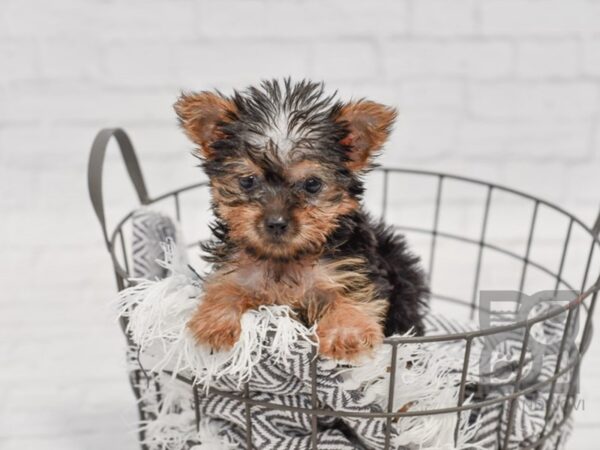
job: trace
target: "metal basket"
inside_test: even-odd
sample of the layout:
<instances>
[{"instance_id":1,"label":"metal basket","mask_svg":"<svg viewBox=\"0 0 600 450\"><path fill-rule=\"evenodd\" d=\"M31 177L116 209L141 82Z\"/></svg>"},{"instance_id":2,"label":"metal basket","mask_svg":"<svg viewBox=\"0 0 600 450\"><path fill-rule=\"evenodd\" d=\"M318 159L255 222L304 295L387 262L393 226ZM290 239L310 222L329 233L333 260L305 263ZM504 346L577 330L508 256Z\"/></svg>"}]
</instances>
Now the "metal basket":
<instances>
[{"instance_id":1,"label":"metal basket","mask_svg":"<svg viewBox=\"0 0 600 450\"><path fill-rule=\"evenodd\" d=\"M458 413L502 402L509 408L507 431L499 447L508 449L508 440L513 423L515 400L532 390L520 386L523 375L525 355L532 328L537 324L552 320L562 314L566 315L554 374L535 387L549 389L550 396L546 406L546 419L549 415L558 378L568 376L569 388L560 403L564 418L560 423L545 427L538 437L520 448L538 449L545 441L559 433L574 409L578 375L582 358L589 346L592 335L592 317L600 284L595 260L600 257L600 216L593 227L589 227L581 220L552 203L513 189L464 177L427 171L391 168L377 169L382 190L379 207L382 217L405 233L425 239L429 248L427 265L432 288L432 302L450 304L454 308L464 307L465 316L472 319L481 306L478 302L484 272L489 271L488 253L502 255L519 273L517 284L504 287L522 293L529 275L534 271L544 274L552 284L548 289L568 289L576 292L563 308L505 325L497 325L471 332L419 337L387 338L384 345L391 346L391 357L394 362L398 346L404 344L449 341L464 341L464 360L458 402L455 406L428 411L393 411L390 401L386 411L379 413L354 413L354 417L378 417L387 420L385 448L390 447L390 424L401 417L430 414ZM107 144L114 137L118 144L129 175L141 205L170 203L178 220L187 216L180 198L189 192L207 189L207 183L203 182L181 188L156 197L149 196L132 144L122 129L106 129L99 132L93 144L89 160L88 179L91 200L102 229L104 239L112 260L118 289L122 290L132 284L124 227L130 222L135 209L120 220L112 232L107 231L102 191L102 173ZM521 330L523 342L512 393L492 400L465 404L467 373L473 341L513 330ZM458 297L439 290L436 282L435 261L442 241L452 242L475 251L474 272L468 294ZM448 200L444 194L453 183L459 183L473 191L481 193L481 216L476 234L445 231L440 223L440 212ZM527 226L524 253L496 243L489 237L489 218L502 194L518 199L526 213L510 217L525 219ZM421 204L429 204L433 212L430 226L411 226L389 217L389 204L396 201L398 179L425 180L434 187L430 199L414 194L409 195ZM557 267L550 267L546 259L534 256L538 247L545 245L543 240L538 243L538 234L544 235L545 225L540 218L542 209L564 220L566 225L564 236L560 240L560 256ZM311 366L312 386L312 409L295 408L296 412L310 415L312 420L312 448L317 449L317 416L350 416L347 412L321 409L317 403L315 378L317 365L314 361ZM245 404L247 423L246 444L251 449L252 439L251 408L255 406L285 410L289 407L252 400L247 386L241 393L218 392L222 395L242 398ZM574 357L563 367L568 330L577 321L583 325L576 336ZM585 253L575 246L573 235L577 232L587 240ZM573 272L570 261L573 249L578 250L577 257L582 269ZM393 397L396 364L391 364L389 399ZM185 379L190 385L191 392L196 400L200 394L193 380ZM140 397L139 386L132 380L135 396ZM121 323L124 331L127 322L122 318ZM140 409L141 420L148 419ZM497 267L500 272L507 265ZM560 436L556 441L556 448L560 443Z\"/></svg>"}]
</instances>

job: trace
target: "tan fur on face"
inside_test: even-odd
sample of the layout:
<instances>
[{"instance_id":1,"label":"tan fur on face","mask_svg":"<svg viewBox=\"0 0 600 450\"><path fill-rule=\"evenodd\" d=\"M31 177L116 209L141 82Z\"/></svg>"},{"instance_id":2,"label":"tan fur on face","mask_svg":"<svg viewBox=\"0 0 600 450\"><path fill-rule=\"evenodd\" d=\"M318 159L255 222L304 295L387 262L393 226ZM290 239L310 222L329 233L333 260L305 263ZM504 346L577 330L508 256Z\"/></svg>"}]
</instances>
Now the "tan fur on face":
<instances>
[{"instance_id":1,"label":"tan fur on face","mask_svg":"<svg viewBox=\"0 0 600 450\"><path fill-rule=\"evenodd\" d=\"M293 259L297 254L308 254L319 255L328 237L337 226L339 217L350 213L359 207L358 201L350 197L347 192L336 186L333 180L328 178L329 174L323 167L312 161L301 161L285 169L291 183L302 181L310 176L316 176L324 180L323 192L313 198L309 198L305 204L293 210L292 214L296 230L284 242L272 243L261 234L261 226L263 218L263 206L254 202L236 202L243 195L238 185L240 176L256 175L262 182L262 174L260 168L246 158L228 162L229 172L226 176L211 180L211 191L218 214L228 225L231 239L243 246L249 246L253 252L264 258Z\"/></svg>"},{"instance_id":2,"label":"tan fur on face","mask_svg":"<svg viewBox=\"0 0 600 450\"><path fill-rule=\"evenodd\" d=\"M262 208L256 205L248 204L237 206L231 206L223 204L218 206L219 216L226 220L230 231L230 237L238 242L254 234L256 228L255 224L262 215Z\"/></svg>"},{"instance_id":3,"label":"tan fur on face","mask_svg":"<svg viewBox=\"0 0 600 450\"><path fill-rule=\"evenodd\" d=\"M227 223L230 231L230 238L236 242L253 241L260 241L261 239L257 232L257 225L262 216L262 207L254 203L245 202L240 205L237 201L242 194L239 185L239 178L252 175L260 177L261 173L260 169L248 159L238 159L236 160L227 162L229 168L227 176L216 178L211 181L211 190L213 201L216 207L218 215Z\"/></svg>"},{"instance_id":4,"label":"tan fur on face","mask_svg":"<svg viewBox=\"0 0 600 450\"><path fill-rule=\"evenodd\" d=\"M290 164L286 169L286 173L290 182L302 180L307 178L310 176L319 176L323 179L325 177L324 170L321 164L314 161L308 160L299 160L301 161Z\"/></svg>"},{"instance_id":5,"label":"tan fur on face","mask_svg":"<svg viewBox=\"0 0 600 450\"><path fill-rule=\"evenodd\" d=\"M293 259L300 254L306 254L319 255L328 237L338 224L337 219L342 215L349 213L358 207L358 201L345 196L339 202L321 203L306 206L302 209L295 210L293 214L298 230L284 242L272 243L261 236L258 231L263 213L261 207L250 204L237 206L217 205L220 215L227 221L230 231L230 237L238 242L242 242L250 246L256 254L264 258L287 259Z\"/></svg>"},{"instance_id":6,"label":"tan fur on face","mask_svg":"<svg viewBox=\"0 0 600 450\"><path fill-rule=\"evenodd\" d=\"M298 242L299 247L306 246L311 246L321 248L325 243L328 237L338 225L338 218L353 211L359 207L358 202L354 199L350 198L346 193L333 194L336 196L341 196L341 199L336 199L321 201L313 205L307 205L304 209L300 209L294 212L296 219L301 225L298 237L292 240L292 242Z\"/></svg>"},{"instance_id":7,"label":"tan fur on face","mask_svg":"<svg viewBox=\"0 0 600 450\"><path fill-rule=\"evenodd\" d=\"M305 206L296 210L293 214L296 221L301 224L298 237L292 241L298 242L298 247L322 247L329 236L337 226L339 217L346 215L357 209L359 205L358 201L350 197L347 192L335 185L328 172L319 164L313 161L307 160L290 165L287 172L290 179L294 182L304 180L310 177L320 178L324 183L323 191L314 200L310 199Z\"/></svg>"}]
</instances>

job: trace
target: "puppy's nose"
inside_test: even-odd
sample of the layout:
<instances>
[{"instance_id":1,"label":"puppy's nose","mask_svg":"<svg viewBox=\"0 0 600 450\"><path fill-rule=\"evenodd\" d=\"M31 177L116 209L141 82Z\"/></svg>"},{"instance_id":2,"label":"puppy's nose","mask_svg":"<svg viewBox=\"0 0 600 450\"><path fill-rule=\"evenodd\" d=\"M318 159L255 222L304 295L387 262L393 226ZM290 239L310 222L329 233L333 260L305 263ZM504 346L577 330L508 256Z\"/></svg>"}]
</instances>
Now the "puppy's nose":
<instances>
[{"instance_id":1,"label":"puppy's nose","mask_svg":"<svg viewBox=\"0 0 600 450\"><path fill-rule=\"evenodd\" d=\"M288 221L284 217L280 216L273 216L265 218L265 227L269 234L273 236L279 237L285 233L288 227Z\"/></svg>"}]
</instances>

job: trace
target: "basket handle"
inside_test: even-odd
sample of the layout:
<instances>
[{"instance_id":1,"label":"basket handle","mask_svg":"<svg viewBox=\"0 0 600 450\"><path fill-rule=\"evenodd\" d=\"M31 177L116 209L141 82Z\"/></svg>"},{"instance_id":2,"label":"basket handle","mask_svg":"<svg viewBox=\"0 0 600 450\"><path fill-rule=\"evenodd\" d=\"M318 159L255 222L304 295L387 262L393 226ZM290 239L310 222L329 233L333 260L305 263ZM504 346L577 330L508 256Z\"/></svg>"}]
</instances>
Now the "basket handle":
<instances>
[{"instance_id":1,"label":"basket handle","mask_svg":"<svg viewBox=\"0 0 600 450\"><path fill-rule=\"evenodd\" d=\"M145 183L138 161L136 154L130 139L124 130L120 128L113 128L111 129L102 129L96 136L91 148L88 165L88 188L91 201L96 215L100 223L104 239L107 247L110 247L110 242L106 226L104 203L103 198L102 183L104 163L108 143L113 136L117 142L131 181L136 191L139 201L143 204L148 204L149 198Z\"/></svg>"},{"instance_id":2,"label":"basket handle","mask_svg":"<svg viewBox=\"0 0 600 450\"><path fill-rule=\"evenodd\" d=\"M600 237L600 210L597 217L597 218L593 227L592 230L595 236Z\"/></svg>"}]
</instances>

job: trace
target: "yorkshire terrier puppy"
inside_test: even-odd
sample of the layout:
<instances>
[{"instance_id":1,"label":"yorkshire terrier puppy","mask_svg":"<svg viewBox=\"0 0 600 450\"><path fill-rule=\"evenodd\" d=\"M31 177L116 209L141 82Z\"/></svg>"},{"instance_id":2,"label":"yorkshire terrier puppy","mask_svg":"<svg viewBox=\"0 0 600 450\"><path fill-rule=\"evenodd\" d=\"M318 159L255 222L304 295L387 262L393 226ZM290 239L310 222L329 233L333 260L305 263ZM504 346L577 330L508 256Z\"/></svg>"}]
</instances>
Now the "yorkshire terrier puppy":
<instances>
[{"instance_id":1,"label":"yorkshire terrier puppy","mask_svg":"<svg viewBox=\"0 0 600 450\"><path fill-rule=\"evenodd\" d=\"M267 81L228 97L216 92L184 93L174 106L185 133L197 146L197 153L209 178L215 221L212 227L214 239L204 248L214 266L204 283L203 300L188 325L198 342L218 350L232 347L240 336L240 320L245 311L264 305L288 305L306 325L316 324L320 353L334 359L352 361L368 353L388 335L414 330L416 334L423 334L422 322L428 291L418 258L408 251L404 239L382 224L374 221L362 208L360 203L364 188L361 178L372 166L372 161L388 137L396 115L393 108L365 100L342 103L324 93L322 84L305 81L294 83L288 79L283 82Z\"/></svg>"}]
</instances>

